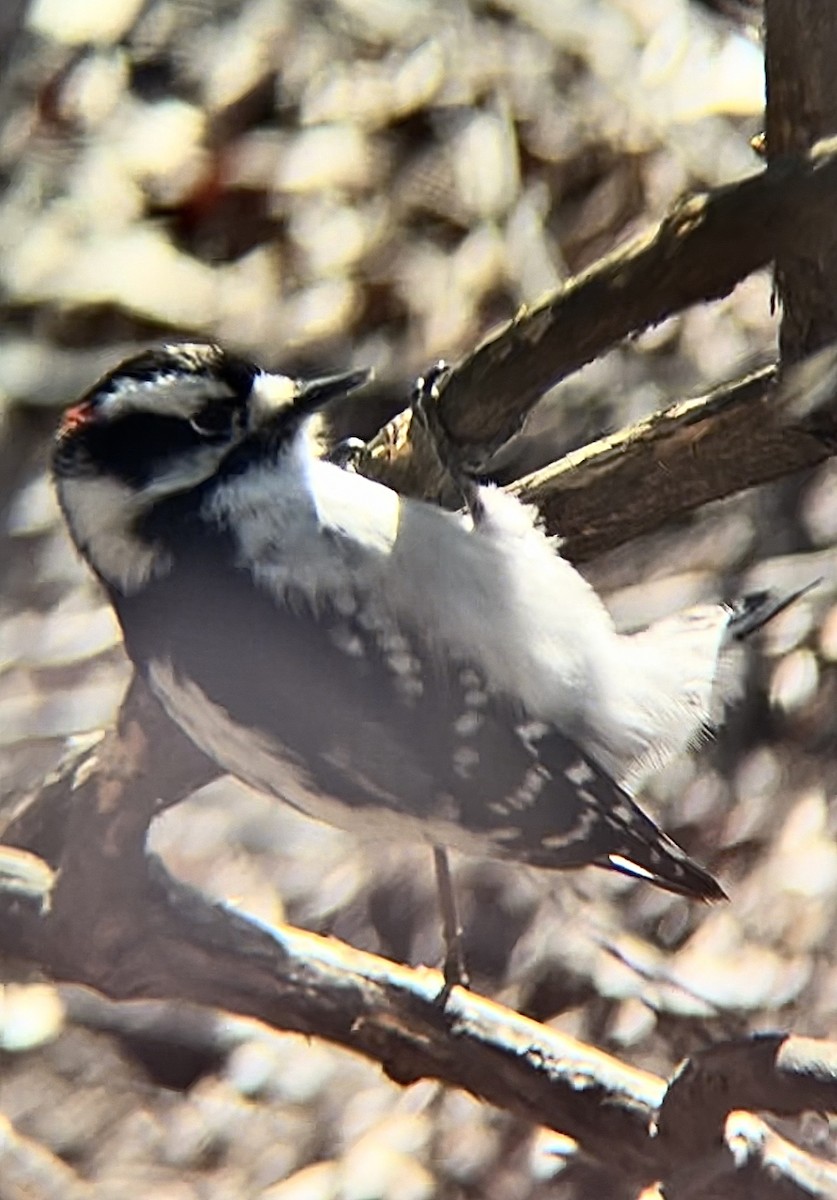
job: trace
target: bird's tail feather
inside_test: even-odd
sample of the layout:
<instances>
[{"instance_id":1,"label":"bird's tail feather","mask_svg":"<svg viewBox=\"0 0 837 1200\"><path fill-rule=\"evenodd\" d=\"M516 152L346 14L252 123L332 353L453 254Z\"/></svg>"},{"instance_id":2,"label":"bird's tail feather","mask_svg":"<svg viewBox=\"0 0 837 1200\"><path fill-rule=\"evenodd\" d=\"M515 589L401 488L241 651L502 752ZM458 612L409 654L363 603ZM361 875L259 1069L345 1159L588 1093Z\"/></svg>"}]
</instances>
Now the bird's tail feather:
<instances>
[{"instance_id":1,"label":"bird's tail feather","mask_svg":"<svg viewBox=\"0 0 837 1200\"><path fill-rule=\"evenodd\" d=\"M662 889L691 899L708 902L728 899L726 894L714 877L692 860L666 835L657 830L659 840L656 846L646 848L650 853L634 853L631 858L613 852L596 865L654 884ZM634 859L645 859L645 863Z\"/></svg>"},{"instance_id":2,"label":"bird's tail feather","mask_svg":"<svg viewBox=\"0 0 837 1200\"><path fill-rule=\"evenodd\" d=\"M595 864L646 881L677 894L704 901L725 899L725 894L716 880L685 853L638 805L631 794L590 759L578 758L578 751L569 740L558 734L539 743L541 764L557 780L566 779L575 785L569 790L544 789L512 815L517 823L510 828L505 817L499 830L485 829L490 838L496 831L501 857L509 856L538 867L557 870ZM487 809L481 808L480 815L485 818Z\"/></svg>"},{"instance_id":3,"label":"bird's tail feather","mask_svg":"<svg viewBox=\"0 0 837 1200\"><path fill-rule=\"evenodd\" d=\"M726 894L715 879L692 859L648 817L644 811L626 793L618 817L612 809L606 823L609 828L610 844L594 864L655 884L665 890L697 900L714 901L727 899Z\"/></svg>"}]
</instances>

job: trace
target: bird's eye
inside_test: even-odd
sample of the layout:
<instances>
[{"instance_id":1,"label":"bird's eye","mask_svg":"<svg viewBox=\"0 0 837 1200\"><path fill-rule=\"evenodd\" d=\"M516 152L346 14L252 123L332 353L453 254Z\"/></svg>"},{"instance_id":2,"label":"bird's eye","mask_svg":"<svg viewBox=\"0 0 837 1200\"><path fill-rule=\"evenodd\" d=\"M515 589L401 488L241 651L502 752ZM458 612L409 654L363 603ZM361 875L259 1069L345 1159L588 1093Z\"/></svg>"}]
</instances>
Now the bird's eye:
<instances>
[{"instance_id":1,"label":"bird's eye","mask_svg":"<svg viewBox=\"0 0 837 1200\"><path fill-rule=\"evenodd\" d=\"M239 418L236 409L216 404L205 406L188 421L192 429L202 438L208 441L223 441L230 440L235 434L239 427Z\"/></svg>"}]
</instances>

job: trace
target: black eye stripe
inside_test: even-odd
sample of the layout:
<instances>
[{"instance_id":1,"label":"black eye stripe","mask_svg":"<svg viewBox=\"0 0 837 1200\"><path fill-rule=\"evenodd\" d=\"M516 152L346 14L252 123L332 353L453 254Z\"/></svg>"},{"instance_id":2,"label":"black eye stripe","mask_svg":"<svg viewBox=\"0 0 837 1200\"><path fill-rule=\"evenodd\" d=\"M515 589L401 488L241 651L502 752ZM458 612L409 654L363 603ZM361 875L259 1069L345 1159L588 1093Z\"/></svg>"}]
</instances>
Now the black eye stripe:
<instances>
[{"instance_id":1,"label":"black eye stripe","mask_svg":"<svg viewBox=\"0 0 837 1200\"><path fill-rule=\"evenodd\" d=\"M234 457L234 447L245 438L249 398L258 368L247 360L228 354L215 344L186 343L155 348L134 356L103 377L66 415L53 447L53 467L59 477L109 476L138 491L168 476L176 489L179 477L187 487L190 471L200 477L204 466L213 469L211 450L216 453L218 466ZM193 460L202 450L204 454L200 468ZM177 457L184 459L179 473Z\"/></svg>"},{"instance_id":2,"label":"black eye stripe","mask_svg":"<svg viewBox=\"0 0 837 1200\"><path fill-rule=\"evenodd\" d=\"M232 436L240 422L241 416L239 408L233 405L215 401L206 404L190 419L189 423L194 431L200 436L210 441L216 441L223 440Z\"/></svg>"},{"instance_id":3,"label":"black eye stripe","mask_svg":"<svg viewBox=\"0 0 837 1200\"><path fill-rule=\"evenodd\" d=\"M110 475L136 488L141 488L166 471L167 463L206 444L206 440L186 421L177 417L145 413L128 414L115 422L88 426L83 435L85 452L89 458Z\"/></svg>"}]
</instances>

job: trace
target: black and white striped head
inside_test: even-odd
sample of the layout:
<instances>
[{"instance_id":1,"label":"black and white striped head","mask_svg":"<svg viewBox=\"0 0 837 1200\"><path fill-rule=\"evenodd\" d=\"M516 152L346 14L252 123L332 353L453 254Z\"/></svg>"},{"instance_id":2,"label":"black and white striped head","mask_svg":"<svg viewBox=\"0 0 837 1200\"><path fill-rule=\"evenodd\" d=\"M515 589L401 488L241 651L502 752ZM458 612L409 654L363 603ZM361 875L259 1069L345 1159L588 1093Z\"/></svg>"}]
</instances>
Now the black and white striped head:
<instances>
[{"instance_id":1,"label":"black and white striped head","mask_svg":"<svg viewBox=\"0 0 837 1200\"><path fill-rule=\"evenodd\" d=\"M120 364L64 413L53 450L52 466L60 504L77 548L103 580L122 591L134 590L154 571L153 548L136 541L135 533L144 516L159 502L200 487L221 470L232 469L249 455L274 451L293 441L305 418L333 399L361 385L369 378L364 371L304 380L269 373L213 344L183 343L151 349Z\"/></svg>"}]
</instances>

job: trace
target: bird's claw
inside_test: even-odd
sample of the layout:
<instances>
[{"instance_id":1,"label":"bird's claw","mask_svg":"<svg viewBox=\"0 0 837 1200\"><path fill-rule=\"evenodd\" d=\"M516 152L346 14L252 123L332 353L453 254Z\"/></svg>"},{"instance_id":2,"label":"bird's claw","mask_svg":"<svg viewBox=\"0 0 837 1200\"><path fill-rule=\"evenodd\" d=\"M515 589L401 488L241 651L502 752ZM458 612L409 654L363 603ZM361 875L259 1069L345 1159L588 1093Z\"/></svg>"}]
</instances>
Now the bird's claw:
<instances>
[{"instance_id":1,"label":"bird's claw","mask_svg":"<svg viewBox=\"0 0 837 1200\"><path fill-rule=\"evenodd\" d=\"M479 486L463 462L461 451L452 439L442 420L438 406L442 383L452 368L443 360L439 360L423 375L416 380L411 401L412 410L427 433L441 466L455 488L460 494L475 524L479 523L484 516L484 512Z\"/></svg>"},{"instance_id":2,"label":"bird's claw","mask_svg":"<svg viewBox=\"0 0 837 1200\"><path fill-rule=\"evenodd\" d=\"M331 448L324 457L328 461L345 470L356 471L359 460L366 448L366 443L357 437L348 437L336 443Z\"/></svg>"}]
</instances>

